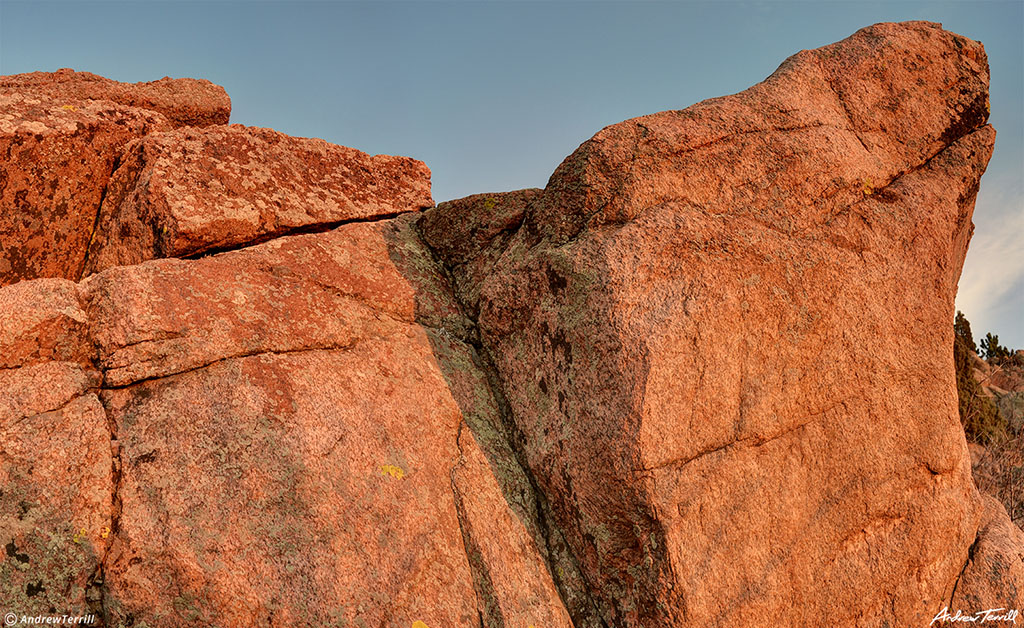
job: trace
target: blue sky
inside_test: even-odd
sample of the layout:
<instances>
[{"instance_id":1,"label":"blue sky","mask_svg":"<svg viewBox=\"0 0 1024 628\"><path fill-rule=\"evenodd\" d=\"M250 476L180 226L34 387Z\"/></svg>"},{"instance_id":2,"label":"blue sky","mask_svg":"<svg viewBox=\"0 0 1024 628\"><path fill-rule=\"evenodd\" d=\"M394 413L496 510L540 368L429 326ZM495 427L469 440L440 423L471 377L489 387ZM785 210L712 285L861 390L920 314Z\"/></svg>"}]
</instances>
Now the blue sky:
<instances>
[{"instance_id":1,"label":"blue sky","mask_svg":"<svg viewBox=\"0 0 1024 628\"><path fill-rule=\"evenodd\" d=\"M992 70L991 121L999 133L994 156L983 180L975 217L977 228L963 274L957 303L972 322L976 334L996 332L1003 343L1024 349L1024 4L1021 0L938 2L432 2L153 2L20 2L0 0L0 75L72 67L123 81L148 81L168 75L206 78L225 86L233 101L232 122L271 127L292 135L317 137L370 152L408 155L425 161L432 170L435 201L476 193L543 186L559 162L603 126L655 111L684 108L706 98L737 92L765 78L790 54L843 39L859 28L880 21L927 19L986 44Z\"/></svg>"}]
</instances>

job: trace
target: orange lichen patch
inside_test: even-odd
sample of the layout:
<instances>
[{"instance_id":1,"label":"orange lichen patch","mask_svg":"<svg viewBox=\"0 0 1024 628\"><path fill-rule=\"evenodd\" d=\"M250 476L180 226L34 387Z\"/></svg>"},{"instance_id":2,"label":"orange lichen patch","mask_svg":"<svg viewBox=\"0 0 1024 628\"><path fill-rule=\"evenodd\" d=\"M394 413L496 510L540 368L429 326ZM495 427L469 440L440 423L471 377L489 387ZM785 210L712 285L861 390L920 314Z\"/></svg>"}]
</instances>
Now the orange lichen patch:
<instances>
[{"instance_id":1,"label":"orange lichen patch","mask_svg":"<svg viewBox=\"0 0 1024 628\"><path fill-rule=\"evenodd\" d=\"M166 121L153 112L106 103L75 110L54 103L52 109L39 109L23 102L5 105L4 111L23 121L16 127L0 132L0 151L9 157L0 166L0 206L5 208L0 220L0 286L26 279L49 277L79 279L95 221L107 182L120 152L127 143L152 131L167 127ZM0 85L0 99L4 95Z\"/></svg>"}]
</instances>

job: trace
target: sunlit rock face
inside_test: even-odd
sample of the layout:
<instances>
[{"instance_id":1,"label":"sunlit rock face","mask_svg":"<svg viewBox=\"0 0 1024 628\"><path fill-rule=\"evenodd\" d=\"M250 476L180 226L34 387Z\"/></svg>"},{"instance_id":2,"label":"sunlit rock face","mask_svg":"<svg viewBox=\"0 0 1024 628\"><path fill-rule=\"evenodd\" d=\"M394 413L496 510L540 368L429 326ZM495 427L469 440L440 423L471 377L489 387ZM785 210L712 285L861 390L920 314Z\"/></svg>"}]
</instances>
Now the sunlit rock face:
<instances>
[{"instance_id":1,"label":"sunlit rock face","mask_svg":"<svg viewBox=\"0 0 1024 628\"><path fill-rule=\"evenodd\" d=\"M35 73L0 77L0 215L0 285L41 277L81 278L86 262L86 255L110 177L121 161L123 148L131 141L152 133L180 127L226 124L230 114L230 101L223 88L204 80L167 78L147 83L123 84L85 72L63 70L53 73Z\"/></svg>"},{"instance_id":2,"label":"sunlit rock face","mask_svg":"<svg viewBox=\"0 0 1024 628\"><path fill-rule=\"evenodd\" d=\"M130 85L69 71L0 78L0 202L0 295L0 546L0 596L25 614L94 613L108 626L471 626L562 627L927 625L943 608L1024 607L1021 534L998 504L976 493L958 418L952 356L953 297L970 234L974 197L995 140L987 121L988 67L982 46L927 22L874 25L831 47L800 52L747 92L606 127L564 161L544 189L480 195L431 207L430 171L423 163L227 123L230 103L221 87L188 78Z\"/></svg>"},{"instance_id":3,"label":"sunlit rock face","mask_svg":"<svg viewBox=\"0 0 1024 628\"><path fill-rule=\"evenodd\" d=\"M768 80L741 93L609 126L587 141L557 169L547 187L519 210L515 232L466 256L463 233L486 233L495 216L515 215L519 197L493 197L441 206L423 220L428 241L450 260L464 299L478 309L481 340L496 367L527 462L585 573L609 625L755 625L769 618L780 625L924 625L947 600L977 533L980 513L958 418L950 354L954 293L970 232L975 193L991 152L995 133L986 123L988 71L982 46L928 23L878 24L834 45L793 55ZM430 228L447 223L479 224L479 229Z\"/></svg>"}]
</instances>

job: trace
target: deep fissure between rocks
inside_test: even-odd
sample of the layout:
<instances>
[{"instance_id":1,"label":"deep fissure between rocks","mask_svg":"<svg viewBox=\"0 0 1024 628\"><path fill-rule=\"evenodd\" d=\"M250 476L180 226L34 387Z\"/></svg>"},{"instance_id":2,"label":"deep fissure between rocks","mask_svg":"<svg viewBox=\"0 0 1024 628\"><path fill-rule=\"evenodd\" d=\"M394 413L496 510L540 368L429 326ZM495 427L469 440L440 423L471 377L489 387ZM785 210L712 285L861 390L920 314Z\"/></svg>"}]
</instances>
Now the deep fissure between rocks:
<instances>
[{"instance_id":1,"label":"deep fissure between rocks","mask_svg":"<svg viewBox=\"0 0 1024 628\"><path fill-rule=\"evenodd\" d=\"M459 339L472 350L475 365L486 377L488 386L497 406L501 437L508 446L529 485L533 509L536 514L536 528L541 535L540 539L534 538L535 543L542 547L545 565L563 604L576 628L610 628L591 595L591 585L584 572L579 566L579 560L572 552L568 552L569 566L574 572L577 580L584 583L584 588L577 592L585 598L585 611L574 613L570 601L574 592L554 564L556 551L551 537L556 534L564 536L554 520L551 508L529 466L521 445L523 439L516 426L497 370L480 338L478 320L458 295L451 291L449 295L457 305L464 318L471 323L469 338ZM419 243L427 252L444 277L447 288L455 285L451 269L447 263L430 244L421 231L418 220L411 225ZM473 570L472 562L467 552L467 560Z\"/></svg>"}]
</instances>

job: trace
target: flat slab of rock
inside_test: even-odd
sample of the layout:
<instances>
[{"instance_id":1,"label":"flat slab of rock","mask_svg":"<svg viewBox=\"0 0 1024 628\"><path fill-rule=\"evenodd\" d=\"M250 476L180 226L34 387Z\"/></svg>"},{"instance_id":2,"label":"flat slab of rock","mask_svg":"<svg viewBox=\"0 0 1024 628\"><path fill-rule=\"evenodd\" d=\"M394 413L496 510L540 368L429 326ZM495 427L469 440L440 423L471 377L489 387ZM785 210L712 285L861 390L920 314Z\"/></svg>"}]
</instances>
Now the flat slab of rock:
<instances>
[{"instance_id":1,"label":"flat slab of rock","mask_svg":"<svg viewBox=\"0 0 1024 628\"><path fill-rule=\"evenodd\" d=\"M128 265L155 258L188 256L253 244L301 229L332 226L345 221L373 219L431 207L430 171L423 163L411 158L369 154L316 139L294 138L272 130L234 125L204 129L190 128L150 136L130 146L110 184L100 215L86 273L93 273L115 265Z\"/></svg>"},{"instance_id":2,"label":"flat slab of rock","mask_svg":"<svg viewBox=\"0 0 1024 628\"><path fill-rule=\"evenodd\" d=\"M122 83L87 72L78 72L68 69L62 69L55 72L37 72L0 77L0 92L29 94L51 100L78 101L109 101L123 106L148 110L159 113L169 121L172 126L204 126L228 124L232 104L224 88L207 80L186 78L172 79L168 77L155 81L135 83Z\"/></svg>"}]
</instances>

